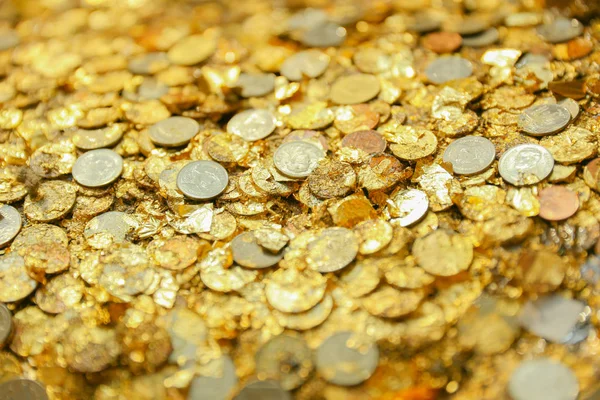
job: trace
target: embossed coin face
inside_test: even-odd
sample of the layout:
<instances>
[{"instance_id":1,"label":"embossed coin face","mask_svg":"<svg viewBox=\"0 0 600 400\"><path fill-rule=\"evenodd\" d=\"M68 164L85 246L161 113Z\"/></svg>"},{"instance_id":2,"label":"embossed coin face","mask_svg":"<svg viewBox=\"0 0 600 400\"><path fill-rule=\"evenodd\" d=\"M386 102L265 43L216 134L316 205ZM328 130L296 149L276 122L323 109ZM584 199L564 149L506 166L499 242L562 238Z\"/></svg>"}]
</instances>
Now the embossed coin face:
<instances>
[{"instance_id":1,"label":"embossed coin face","mask_svg":"<svg viewBox=\"0 0 600 400\"><path fill-rule=\"evenodd\" d=\"M246 384L234 398L234 400L292 400L292 396L279 385L276 381L270 380L263 381L254 381Z\"/></svg>"},{"instance_id":2,"label":"embossed coin face","mask_svg":"<svg viewBox=\"0 0 600 400\"><path fill-rule=\"evenodd\" d=\"M148 131L149 137L155 144L166 147L176 147L184 145L187 143L198 133L200 126L195 120L186 117L174 116L158 122L151 126Z\"/></svg>"},{"instance_id":3,"label":"embossed coin face","mask_svg":"<svg viewBox=\"0 0 600 400\"><path fill-rule=\"evenodd\" d=\"M5 206L0 207L0 215L3 217L0 221L0 247L2 247L9 243L19 232L21 228L22 224L22 220L19 212L13 207L8 205L3 205Z\"/></svg>"},{"instance_id":4,"label":"embossed coin face","mask_svg":"<svg viewBox=\"0 0 600 400\"><path fill-rule=\"evenodd\" d=\"M217 196L224 191L228 184L229 179L228 174L224 167L214 161L200 160L188 164L180 170L177 176L177 186L184 195L192 199L199 200L209 199Z\"/></svg>"},{"instance_id":5,"label":"embossed coin face","mask_svg":"<svg viewBox=\"0 0 600 400\"><path fill-rule=\"evenodd\" d=\"M342 386L351 386L359 384L369 378L373 373L378 365L379 357L379 350L375 344L361 337L356 337L353 332L346 331L333 334L322 343L317 350L315 363L318 371L326 381Z\"/></svg>"},{"instance_id":6,"label":"embossed coin face","mask_svg":"<svg viewBox=\"0 0 600 400\"><path fill-rule=\"evenodd\" d=\"M0 349L2 349L5 345L9 339L12 333L13 327L12 316L9 310L4 304L0 303Z\"/></svg>"},{"instance_id":7,"label":"embossed coin face","mask_svg":"<svg viewBox=\"0 0 600 400\"><path fill-rule=\"evenodd\" d=\"M319 160L325 157L325 153L317 146L308 142L302 141L292 141L281 145L275 152L273 156L273 161L277 169L284 174L291 177L300 178L306 177L311 174L318 164Z\"/></svg>"},{"instance_id":8,"label":"embossed coin face","mask_svg":"<svg viewBox=\"0 0 600 400\"><path fill-rule=\"evenodd\" d=\"M303 384L308 378L314 367L312 359L312 352L304 340L300 338L287 335L280 335L273 338L264 344L259 350L256 355L256 369L257 373L278 381L282 388L286 390L292 390Z\"/></svg>"},{"instance_id":9,"label":"embossed coin face","mask_svg":"<svg viewBox=\"0 0 600 400\"><path fill-rule=\"evenodd\" d=\"M435 84L441 84L453 80L467 78L473 73L473 68L471 63L467 60L458 56L444 56L446 57L441 57L435 60L426 68L425 72L428 80Z\"/></svg>"},{"instance_id":10,"label":"embossed coin face","mask_svg":"<svg viewBox=\"0 0 600 400\"><path fill-rule=\"evenodd\" d=\"M232 391L238 381L234 364L229 356L223 356L212 361L206 366L208 370L220 371L213 376L199 376L193 379L190 385L190 389L187 400L224 400L229 399Z\"/></svg>"},{"instance_id":11,"label":"embossed coin face","mask_svg":"<svg viewBox=\"0 0 600 400\"><path fill-rule=\"evenodd\" d=\"M429 207L429 201L425 192L417 189L408 189L397 192L389 201L386 209L392 219L397 222L402 226L409 226L417 222L423 218L427 212Z\"/></svg>"},{"instance_id":12,"label":"embossed coin face","mask_svg":"<svg viewBox=\"0 0 600 400\"><path fill-rule=\"evenodd\" d=\"M548 24L542 25L537 28L537 33L550 43L558 43L567 41L581 35L583 32L584 26L577 20L560 17Z\"/></svg>"},{"instance_id":13,"label":"embossed coin face","mask_svg":"<svg viewBox=\"0 0 600 400\"><path fill-rule=\"evenodd\" d=\"M247 268L260 269L270 267L278 263L283 256L283 252L276 253L272 253L266 250L258 244L253 232L245 232L232 239L231 246L234 261L238 264Z\"/></svg>"},{"instance_id":14,"label":"embossed coin face","mask_svg":"<svg viewBox=\"0 0 600 400\"><path fill-rule=\"evenodd\" d=\"M72 174L75 181L84 186L91 187L99 187L107 185L115 181L121 175L123 168L123 160L121 156L112 150L106 149L96 149L88 152L79 157L75 163L72 170Z\"/></svg>"},{"instance_id":15,"label":"embossed coin face","mask_svg":"<svg viewBox=\"0 0 600 400\"><path fill-rule=\"evenodd\" d=\"M251 110L245 110L235 115L227 124L227 132L241 137L247 141L254 141L262 139L270 135L275 129L275 119L272 113L264 109L255 109Z\"/></svg>"},{"instance_id":16,"label":"embossed coin face","mask_svg":"<svg viewBox=\"0 0 600 400\"><path fill-rule=\"evenodd\" d=\"M572 370L563 364L559 362L546 358L532 359L534 360L523 361L512 374L508 383L508 392L512 399L517 400L575 400L579 393L579 385L576 377Z\"/></svg>"},{"instance_id":17,"label":"embossed coin face","mask_svg":"<svg viewBox=\"0 0 600 400\"><path fill-rule=\"evenodd\" d=\"M299 52L287 58L281 65L280 71L283 76L292 81L301 81L305 76L309 78L315 78L323 74L329 65L330 57L326 54L318 50L311 49L309 50Z\"/></svg>"},{"instance_id":18,"label":"embossed coin face","mask_svg":"<svg viewBox=\"0 0 600 400\"><path fill-rule=\"evenodd\" d=\"M317 237L317 238L308 245L308 252L307 261L310 267L321 273L333 272L341 269L345 267L353 261L357 254L359 245L357 238L353 231L346 228L339 227L325 228Z\"/></svg>"},{"instance_id":19,"label":"embossed coin face","mask_svg":"<svg viewBox=\"0 0 600 400\"><path fill-rule=\"evenodd\" d=\"M528 108L522 112L518 119L519 127L524 131L534 136L542 136L551 134L563 129L568 124L571 119L571 115L568 109L560 105L554 104L543 104Z\"/></svg>"},{"instance_id":20,"label":"embossed coin face","mask_svg":"<svg viewBox=\"0 0 600 400\"><path fill-rule=\"evenodd\" d=\"M490 166L494 160L495 156L495 147L491 141L483 137L467 136L453 141L446 149L443 156L443 161L451 163L453 168L454 173L466 175L482 172Z\"/></svg>"},{"instance_id":21,"label":"embossed coin face","mask_svg":"<svg viewBox=\"0 0 600 400\"><path fill-rule=\"evenodd\" d=\"M535 144L521 144L508 149L500 158L498 166L500 174L504 180L516 186L528 185L537 183L549 176L552 171L554 164L554 160L550 152L543 147Z\"/></svg>"},{"instance_id":22,"label":"embossed coin face","mask_svg":"<svg viewBox=\"0 0 600 400\"><path fill-rule=\"evenodd\" d=\"M0 386L0 392L3 400L48 400L48 396L44 387L40 382L21 378L3 382Z\"/></svg>"}]
</instances>

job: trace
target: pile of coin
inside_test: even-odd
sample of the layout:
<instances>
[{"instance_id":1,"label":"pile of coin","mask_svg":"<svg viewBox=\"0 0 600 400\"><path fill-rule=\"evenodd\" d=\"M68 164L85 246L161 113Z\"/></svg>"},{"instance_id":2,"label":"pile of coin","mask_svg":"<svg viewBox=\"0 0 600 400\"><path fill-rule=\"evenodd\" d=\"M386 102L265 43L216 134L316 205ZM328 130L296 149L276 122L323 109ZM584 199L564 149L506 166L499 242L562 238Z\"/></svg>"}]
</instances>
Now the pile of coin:
<instances>
[{"instance_id":1,"label":"pile of coin","mask_svg":"<svg viewBox=\"0 0 600 400\"><path fill-rule=\"evenodd\" d=\"M599 330L600 284L600 71L600 22L594 2L577 2L564 9L554 2L467 0L456 2L406 1L194 1L22 0L1 3L0 7L0 399L252 400L319 399L593 400L600 391Z\"/></svg>"}]
</instances>

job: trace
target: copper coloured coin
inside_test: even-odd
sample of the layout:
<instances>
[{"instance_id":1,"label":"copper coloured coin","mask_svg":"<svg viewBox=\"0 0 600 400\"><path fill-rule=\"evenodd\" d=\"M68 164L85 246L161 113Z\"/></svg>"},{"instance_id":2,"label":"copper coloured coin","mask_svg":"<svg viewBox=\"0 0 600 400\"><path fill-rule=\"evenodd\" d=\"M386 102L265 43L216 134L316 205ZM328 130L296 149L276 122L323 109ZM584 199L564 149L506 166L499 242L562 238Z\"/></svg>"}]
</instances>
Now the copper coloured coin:
<instances>
[{"instance_id":1,"label":"copper coloured coin","mask_svg":"<svg viewBox=\"0 0 600 400\"><path fill-rule=\"evenodd\" d=\"M375 131L371 130L360 131L354 132L344 137L341 143L342 147L350 147L360 149L369 154L374 154L384 152L387 144L382 135Z\"/></svg>"},{"instance_id":2,"label":"copper coloured coin","mask_svg":"<svg viewBox=\"0 0 600 400\"><path fill-rule=\"evenodd\" d=\"M428 49L438 54L452 53L462 46L462 38L460 34L453 32L434 32L425 36L422 41L423 46Z\"/></svg>"},{"instance_id":3,"label":"copper coloured coin","mask_svg":"<svg viewBox=\"0 0 600 400\"><path fill-rule=\"evenodd\" d=\"M579 207L579 201L577 193L563 186L548 186L542 190L539 195L540 209L539 216L550 221L558 221L566 219L570 217L576 213Z\"/></svg>"}]
</instances>

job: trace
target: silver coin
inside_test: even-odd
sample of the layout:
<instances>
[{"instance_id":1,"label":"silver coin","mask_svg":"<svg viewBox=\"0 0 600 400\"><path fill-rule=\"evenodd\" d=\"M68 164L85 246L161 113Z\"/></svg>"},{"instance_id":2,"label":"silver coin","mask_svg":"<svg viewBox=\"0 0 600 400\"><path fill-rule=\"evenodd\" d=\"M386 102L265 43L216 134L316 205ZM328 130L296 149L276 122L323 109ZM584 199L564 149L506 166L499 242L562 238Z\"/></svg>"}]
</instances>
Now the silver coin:
<instances>
[{"instance_id":1,"label":"silver coin","mask_svg":"<svg viewBox=\"0 0 600 400\"><path fill-rule=\"evenodd\" d=\"M441 21L435 16L429 12L421 12L415 14L405 22L407 31L413 31L419 33L427 33L439 29L441 25Z\"/></svg>"},{"instance_id":2,"label":"silver coin","mask_svg":"<svg viewBox=\"0 0 600 400\"><path fill-rule=\"evenodd\" d=\"M291 81L301 81L305 76L309 78L316 78L323 74L329 65L330 61L330 57L321 51L314 49L299 52L287 58L282 64L280 68L280 71L282 75Z\"/></svg>"},{"instance_id":3,"label":"silver coin","mask_svg":"<svg viewBox=\"0 0 600 400\"><path fill-rule=\"evenodd\" d=\"M169 86L151 77L146 77L142 82L137 88L137 92L140 101L158 99L165 95L169 92Z\"/></svg>"},{"instance_id":4,"label":"silver coin","mask_svg":"<svg viewBox=\"0 0 600 400\"><path fill-rule=\"evenodd\" d=\"M234 400L292 400L292 396L279 385L276 381L268 380L263 381L257 380L246 384L234 398Z\"/></svg>"},{"instance_id":5,"label":"silver coin","mask_svg":"<svg viewBox=\"0 0 600 400\"><path fill-rule=\"evenodd\" d=\"M554 164L554 160L550 152L540 145L532 144L522 144L513 147L505 151L499 161L498 167L500 174L504 180L516 186L529 185L537 183L549 176L552 171Z\"/></svg>"},{"instance_id":6,"label":"silver coin","mask_svg":"<svg viewBox=\"0 0 600 400\"><path fill-rule=\"evenodd\" d=\"M578 102L570 98L565 98L557 103L558 105L563 107L567 109L571 115L571 120L575 120L578 116L580 111L580 107Z\"/></svg>"},{"instance_id":7,"label":"silver coin","mask_svg":"<svg viewBox=\"0 0 600 400\"><path fill-rule=\"evenodd\" d=\"M170 63L168 59L167 54L163 52L153 52L136 56L129 62L128 67L129 71L135 74L143 75L147 75L154 74L163 70L167 68Z\"/></svg>"},{"instance_id":8,"label":"silver coin","mask_svg":"<svg viewBox=\"0 0 600 400\"><path fill-rule=\"evenodd\" d=\"M279 171L288 176L296 178L308 177L317 166L320 160L325 157L325 153L317 146L311 143L303 141L292 141L281 145L275 152L273 156L273 160L274 164Z\"/></svg>"},{"instance_id":9,"label":"silver coin","mask_svg":"<svg viewBox=\"0 0 600 400\"><path fill-rule=\"evenodd\" d=\"M0 208L0 215L3 217L0 221L0 247L7 245L19 232L22 226L22 219L20 213L13 207L9 205L5 205Z\"/></svg>"},{"instance_id":10,"label":"silver coin","mask_svg":"<svg viewBox=\"0 0 600 400\"><path fill-rule=\"evenodd\" d=\"M251 232L245 232L236 236L231 242L231 248L234 261L238 264L246 268L259 269L271 267L279 262L283 256L283 252L275 253L269 252L259 245L253 233Z\"/></svg>"},{"instance_id":11,"label":"silver coin","mask_svg":"<svg viewBox=\"0 0 600 400\"><path fill-rule=\"evenodd\" d=\"M240 112L231 118L227 125L227 132L241 137L247 141L255 141L268 137L275 129L275 118L270 111L263 109L253 109Z\"/></svg>"},{"instance_id":12,"label":"silver coin","mask_svg":"<svg viewBox=\"0 0 600 400\"><path fill-rule=\"evenodd\" d=\"M20 38L16 31L12 30L8 30L0 33L0 51L7 50L14 47L20 43Z\"/></svg>"},{"instance_id":13,"label":"silver coin","mask_svg":"<svg viewBox=\"0 0 600 400\"><path fill-rule=\"evenodd\" d=\"M482 47L490 45L498 41L499 37L499 31L495 28L492 27L478 34L463 37L462 44L463 42L463 46L476 47Z\"/></svg>"},{"instance_id":14,"label":"silver coin","mask_svg":"<svg viewBox=\"0 0 600 400\"><path fill-rule=\"evenodd\" d=\"M256 355L256 372L261 376L265 376L271 379L278 381L282 388L286 390L292 390L302 385L309 377L314 367L311 350L302 338L285 335L280 335L274 337L264 344L258 351Z\"/></svg>"},{"instance_id":15,"label":"silver coin","mask_svg":"<svg viewBox=\"0 0 600 400\"><path fill-rule=\"evenodd\" d=\"M549 64L549 59L545 55L541 54L527 53L520 58L515 65L518 69L534 65L540 65L545 66Z\"/></svg>"},{"instance_id":16,"label":"silver coin","mask_svg":"<svg viewBox=\"0 0 600 400\"><path fill-rule=\"evenodd\" d=\"M2 303L0 303L0 350L6 345L12 334L13 329L13 325L12 316L10 310Z\"/></svg>"},{"instance_id":17,"label":"silver coin","mask_svg":"<svg viewBox=\"0 0 600 400\"><path fill-rule=\"evenodd\" d=\"M404 227L409 226L419 221L426 215L429 208L429 201L426 193L417 189L406 189L398 192L391 198L388 201L386 209L391 218L391 221L398 223Z\"/></svg>"},{"instance_id":18,"label":"silver coin","mask_svg":"<svg viewBox=\"0 0 600 400\"><path fill-rule=\"evenodd\" d=\"M214 198L223 192L227 186L229 181L229 177L226 169L217 162L205 160L190 162L180 170L177 176L177 186L184 195L192 199L199 200L204 200Z\"/></svg>"},{"instance_id":19,"label":"silver coin","mask_svg":"<svg viewBox=\"0 0 600 400\"><path fill-rule=\"evenodd\" d=\"M239 77L236 86L241 88L241 95L244 97L260 97L273 92L275 83L275 74L249 73L242 73Z\"/></svg>"},{"instance_id":20,"label":"silver coin","mask_svg":"<svg viewBox=\"0 0 600 400\"><path fill-rule=\"evenodd\" d=\"M123 160L121 156L112 150L106 149L99 149L89 151L85 153L77 159L72 169L72 175L75 181L83 186L92 187L99 187L108 185L118 179L123 170Z\"/></svg>"},{"instance_id":21,"label":"silver coin","mask_svg":"<svg viewBox=\"0 0 600 400\"><path fill-rule=\"evenodd\" d=\"M546 358L532 359L534 360L523 361L512 374L508 383L508 392L513 400L575 400L579 392L579 385L576 377L570 368L559 362Z\"/></svg>"},{"instance_id":22,"label":"silver coin","mask_svg":"<svg viewBox=\"0 0 600 400\"><path fill-rule=\"evenodd\" d=\"M155 144L166 147L178 147L186 144L200 131L200 126L197 121L187 117L175 116L158 122L151 126L148 131L149 137Z\"/></svg>"},{"instance_id":23,"label":"silver coin","mask_svg":"<svg viewBox=\"0 0 600 400\"><path fill-rule=\"evenodd\" d=\"M425 71L427 77L429 81L435 84L441 84L453 80L466 78L472 75L473 71L473 66L469 61L459 56L443 56L431 62Z\"/></svg>"},{"instance_id":24,"label":"silver coin","mask_svg":"<svg viewBox=\"0 0 600 400\"><path fill-rule=\"evenodd\" d=\"M290 30L301 30L305 31L315 26L325 23L328 19L328 15L324 11L320 9L310 8L306 8L299 11L289 18L287 22L287 28Z\"/></svg>"},{"instance_id":25,"label":"silver coin","mask_svg":"<svg viewBox=\"0 0 600 400\"><path fill-rule=\"evenodd\" d=\"M309 47L336 47L341 45L345 41L346 35L346 29L336 23L328 21L312 27L305 32L304 33L301 40L303 44Z\"/></svg>"},{"instance_id":26,"label":"silver coin","mask_svg":"<svg viewBox=\"0 0 600 400\"><path fill-rule=\"evenodd\" d=\"M4 382L0 384L0 393L2 396L2 400L49 400L44 386L40 382L22 378L17 378Z\"/></svg>"},{"instance_id":27,"label":"silver coin","mask_svg":"<svg viewBox=\"0 0 600 400\"><path fill-rule=\"evenodd\" d=\"M346 331L342 331L334 334L328 337L317 349L315 362L318 371L324 379L331 383L342 386L353 386L361 383L368 379L373 373L378 365L379 357L379 351L376 344L361 337L357 339L354 332Z\"/></svg>"},{"instance_id":28,"label":"silver coin","mask_svg":"<svg viewBox=\"0 0 600 400\"><path fill-rule=\"evenodd\" d=\"M539 26L537 29L538 34L544 38L547 42L556 43L565 42L579 36L583 33L584 27L578 20L559 17L550 23Z\"/></svg>"},{"instance_id":29,"label":"silver coin","mask_svg":"<svg viewBox=\"0 0 600 400\"><path fill-rule=\"evenodd\" d=\"M555 133L567 126L571 119L571 114L567 108L557 104L541 104L527 108L519 115L518 122L520 129L533 136L542 136Z\"/></svg>"},{"instance_id":30,"label":"silver coin","mask_svg":"<svg viewBox=\"0 0 600 400\"><path fill-rule=\"evenodd\" d=\"M466 136L452 142L446 149L443 155L443 161L448 162L452 164L454 173L464 175L475 174L484 171L491 165L495 158L496 153L494 144L486 138L474 136Z\"/></svg>"},{"instance_id":31,"label":"silver coin","mask_svg":"<svg viewBox=\"0 0 600 400\"><path fill-rule=\"evenodd\" d=\"M28 296L37 288L38 282L29 277L26 268L24 258L15 252L0 256L0 302L16 302Z\"/></svg>"},{"instance_id":32,"label":"silver coin","mask_svg":"<svg viewBox=\"0 0 600 400\"><path fill-rule=\"evenodd\" d=\"M584 303L554 294L541 297L533 301L529 301L524 305L519 318L522 326L530 332L549 341L557 343L561 343L567 340L569 335L571 334L582 320L582 314L587 306Z\"/></svg>"},{"instance_id":33,"label":"silver coin","mask_svg":"<svg viewBox=\"0 0 600 400\"><path fill-rule=\"evenodd\" d=\"M213 376L199 376L193 379L190 385L190 389L187 398L189 400L225 400L229 399L238 381L234 364L229 356L225 355L217 359L213 360L205 366L211 371L216 369L219 375Z\"/></svg>"},{"instance_id":34,"label":"silver coin","mask_svg":"<svg viewBox=\"0 0 600 400\"><path fill-rule=\"evenodd\" d=\"M127 236L136 226L136 222L133 217L123 212L113 211L109 211L92 218L86 225L84 231L84 236L90 245L95 248L103 248L114 243L121 243L125 241Z\"/></svg>"}]
</instances>

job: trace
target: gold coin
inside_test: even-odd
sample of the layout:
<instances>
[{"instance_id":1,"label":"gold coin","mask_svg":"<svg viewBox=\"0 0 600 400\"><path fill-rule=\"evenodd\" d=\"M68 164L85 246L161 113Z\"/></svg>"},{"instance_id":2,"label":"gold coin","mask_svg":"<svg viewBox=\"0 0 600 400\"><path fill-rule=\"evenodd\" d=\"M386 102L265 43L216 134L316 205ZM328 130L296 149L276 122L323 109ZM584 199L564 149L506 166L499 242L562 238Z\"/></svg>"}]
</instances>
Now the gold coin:
<instances>
[{"instance_id":1,"label":"gold coin","mask_svg":"<svg viewBox=\"0 0 600 400\"><path fill-rule=\"evenodd\" d=\"M338 78L331 87L330 96L330 100L337 104L346 105L364 103L372 99L377 96L380 90L380 84L379 80L376 76L368 74L354 74Z\"/></svg>"},{"instance_id":2,"label":"gold coin","mask_svg":"<svg viewBox=\"0 0 600 400\"><path fill-rule=\"evenodd\" d=\"M456 233L447 230L439 229L426 236L418 238L415 242L413 248L413 253L418 264L427 272L433 275L442 276L452 276L468 269L473 259L473 246L469 239Z\"/></svg>"}]
</instances>

